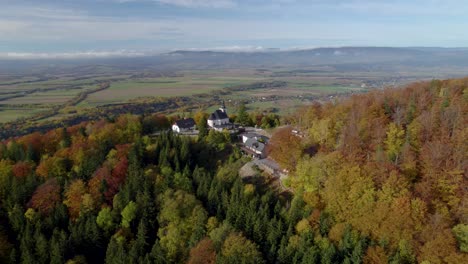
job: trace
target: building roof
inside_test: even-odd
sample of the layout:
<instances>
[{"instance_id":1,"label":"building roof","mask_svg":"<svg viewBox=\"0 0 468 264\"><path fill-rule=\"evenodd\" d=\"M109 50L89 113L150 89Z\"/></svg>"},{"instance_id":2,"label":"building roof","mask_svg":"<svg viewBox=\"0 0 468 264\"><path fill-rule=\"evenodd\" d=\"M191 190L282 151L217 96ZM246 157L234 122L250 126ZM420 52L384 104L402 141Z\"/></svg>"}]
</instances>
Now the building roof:
<instances>
[{"instance_id":1,"label":"building roof","mask_svg":"<svg viewBox=\"0 0 468 264\"><path fill-rule=\"evenodd\" d=\"M210 115L208 120L215 120L228 119L228 117L226 113L227 112L224 112L218 109L219 110L217 110Z\"/></svg>"},{"instance_id":2,"label":"building roof","mask_svg":"<svg viewBox=\"0 0 468 264\"><path fill-rule=\"evenodd\" d=\"M249 138L245 143L245 146L252 149L255 149L256 151L263 152L265 148L265 144L260 142L253 138Z\"/></svg>"},{"instance_id":3,"label":"building roof","mask_svg":"<svg viewBox=\"0 0 468 264\"><path fill-rule=\"evenodd\" d=\"M226 129L235 128L235 125L231 124L233 123L228 123L226 124L216 125L212 126L215 128Z\"/></svg>"},{"instance_id":4,"label":"building roof","mask_svg":"<svg viewBox=\"0 0 468 264\"><path fill-rule=\"evenodd\" d=\"M248 138L254 138L260 136L259 134L251 132L246 132L248 133L243 133L242 136L244 136Z\"/></svg>"},{"instance_id":5,"label":"building roof","mask_svg":"<svg viewBox=\"0 0 468 264\"><path fill-rule=\"evenodd\" d=\"M190 118L186 118L188 119L182 119L175 121L175 125L176 125L180 128L191 128L195 126L195 122L194 119Z\"/></svg>"},{"instance_id":6,"label":"building roof","mask_svg":"<svg viewBox=\"0 0 468 264\"><path fill-rule=\"evenodd\" d=\"M242 136L247 138L248 139L254 139L260 142L264 143L269 141L269 138L265 136L256 133L250 132L242 134Z\"/></svg>"}]
</instances>

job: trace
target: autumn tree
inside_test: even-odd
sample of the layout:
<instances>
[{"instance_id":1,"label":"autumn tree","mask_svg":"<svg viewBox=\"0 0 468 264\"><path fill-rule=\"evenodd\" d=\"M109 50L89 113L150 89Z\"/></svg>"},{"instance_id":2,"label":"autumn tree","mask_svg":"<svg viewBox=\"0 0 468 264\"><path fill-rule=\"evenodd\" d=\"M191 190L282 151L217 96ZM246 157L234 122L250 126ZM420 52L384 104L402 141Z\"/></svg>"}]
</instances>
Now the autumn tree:
<instances>
[{"instance_id":1,"label":"autumn tree","mask_svg":"<svg viewBox=\"0 0 468 264\"><path fill-rule=\"evenodd\" d=\"M302 154L303 149L300 138L292 133L292 128L288 127L280 129L273 135L268 144L269 148L269 153L272 158L280 164L280 166L291 171L295 169L296 165Z\"/></svg>"},{"instance_id":2,"label":"autumn tree","mask_svg":"<svg viewBox=\"0 0 468 264\"><path fill-rule=\"evenodd\" d=\"M387 138L385 141L387 152L389 159L396 163L398 163L398 158L402 147L404 142L404 134L405 134L404 130L394 123L390 123L387 133Z\"/></svg>"},{"instance_id":3,"label":"autumn tree","mask_svg":"<svg viewBox=\"0 0 468 264\"><path fill-rule=\"evenodd\" d=\"M177 191L169 190L164 194L162 210L158 218L161 226L158 232L161 246L168 252L168 258L173 261L180 261L185 259L188 255L188 245L194 245L203 238L205 232L204 227L207 220L207 214L197 199L192 195L180 190Z\"/></svg>"},{"instance_id":4,"label":"autumn tree","mask_svg":"<svg viewBox=\"0 0 468 264\"><path fill-rule=\"evenodd\" d=\"M244 237L240 234L236 233L231 233L226 239L223 244L219 261L223 263L251 263L253 264L264 263L262 256L258 250L257 245Z\"/></svg>"},{"instance_id":5,"label":"autumn tree","mask_svg":"<svg viewBox=\"0 0 468 264\"><path fill-rule=\"evenodd\" d=\"M61 192L60 187L56 179L52 178L47 181L43 184L38 187L34 193L30 201L29 202L29 206L34 209L39 211L42 214L46 216L50 214L61 200Z\"/></svg>"},{"instance_id":6,"label":"autumn tree","mask_svg":"<svg viewBox=\"0 0 468 264\"><path fill-rule=\"evenodd\" d=\"M188 264L212 264L216 263L216 252L212 241L208 238L204 238L206 239L201 240L197 245L190 250L190 256L188 262Z\"/></svg>"},{"instance_id":7,"label":"autumn tree","mask_svg":"<svg viewBox=\"0 0 468 264\"><path fill-rule=\"evenodd\" d=\"M81 209L82 209L84 196L86 193L86 187L84 183L81 179L80 179L73 181L67 188L65 192L65 198L63 202L68 208L71 219L75 219L79 217Z\"/></svg>"}]
</instances>

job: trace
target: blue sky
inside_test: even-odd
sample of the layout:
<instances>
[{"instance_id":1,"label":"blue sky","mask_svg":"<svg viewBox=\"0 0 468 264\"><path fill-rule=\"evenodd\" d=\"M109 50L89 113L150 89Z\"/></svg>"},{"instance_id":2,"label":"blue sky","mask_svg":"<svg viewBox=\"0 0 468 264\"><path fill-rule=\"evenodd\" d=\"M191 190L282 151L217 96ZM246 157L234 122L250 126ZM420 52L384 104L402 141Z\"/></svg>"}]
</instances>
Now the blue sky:
<instances>
[{"instance_id":1,"label":"blue sky","mask_svg":"<svg viewBox=\"0 0 468 264\"><path fill-rule=\"evenodd\" d=\"M0 0L0 54L19 57L38 56L95 56L140 55L178 49L259 50L266 48L306 48L322 46L425 46L468 47L468 1L454 0L272 0L65 0Z\"/></svg>"}]
</instances>

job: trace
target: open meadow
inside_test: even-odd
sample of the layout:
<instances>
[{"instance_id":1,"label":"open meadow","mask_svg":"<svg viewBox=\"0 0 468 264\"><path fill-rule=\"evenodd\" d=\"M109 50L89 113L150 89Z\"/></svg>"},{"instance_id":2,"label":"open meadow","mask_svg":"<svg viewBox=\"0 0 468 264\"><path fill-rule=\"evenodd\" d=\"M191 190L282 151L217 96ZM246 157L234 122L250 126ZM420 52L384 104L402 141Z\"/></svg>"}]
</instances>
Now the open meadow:
<instances>
[{"instance_id":1,"label":"open meadow","mask_svg":"<svg viewBox=\"0 0 468 264\"><path fill-rule=\"evenodd\" d=\"M207 99L214 108L218 105L220 100L243 101L249 110L256 111L273 110L278 113L286 113L304 104L308 104L316 97L333 94L360 91L363 80L352 78L321 76L316 73L293 74L283 69L274 70L256 69L221 69L219 70L189 70L166 73L156 72L145 72L145 74L135 74L131 72L102 72L94 74L66 74L27 76L1 76L0 81L0 123L19 121L30 118L44 111L53 112L47 115L48 120L56 120L74 113L81 113L98 106L120 104L131 101L136 102L150 98L191 97ZM278 86L269 87L273 82L283 82ZM103 83L110 84L105 88L97 88Z\"/></svg>"}]
</instances>

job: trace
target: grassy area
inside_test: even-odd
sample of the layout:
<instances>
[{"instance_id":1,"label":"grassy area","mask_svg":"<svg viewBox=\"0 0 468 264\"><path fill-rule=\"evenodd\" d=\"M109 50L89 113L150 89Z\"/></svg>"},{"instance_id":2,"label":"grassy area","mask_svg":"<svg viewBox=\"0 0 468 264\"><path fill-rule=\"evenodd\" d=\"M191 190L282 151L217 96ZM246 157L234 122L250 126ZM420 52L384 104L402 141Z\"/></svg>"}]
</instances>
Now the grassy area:
<instances>
[{"instance_id":1,"label":"grassy area","mask_svg":"<svg viewBox=\"0 0 468 264\"><path fill-rule=\"evenodd\" d=\"M310 102L304 97L317 96L360 89L358 83L331 77L318 77L314 75L303 75L274 77L271 71L261 71L249 69L211 70L182 71L170 74L161 72L146 72L140 75L128 74L114 74L103 69L103 73L82 75L78 73L52 77L25 77L9 79L0 84L1 93L0 98L15 94L21 96L0 102L4 107L0 122L11 121L21 117L26 117L57 105L65 105L80 93L97 87L97 83L105 81L110 82L110 88L91 94L77 105L60 111L53 119L59 118L67 115L68 110L84 111L89 108L107 104L124 103L135 98L156 97L191 96L201 94L208 94L207 101L211 100L211 92L262 82L285 81L288 86L282 87L255 89L236 91L222 97L227 101L246 101L249 110L254 111L274 110L281 114L287 114L299 106ZM219 102L208 102L213 106L205 111L211 112L219 107ZM278 98L274 101L270 98L266 100L264 99L274 95ZM23 93L33 89L38 92L26 94ZM231 113L236 110L232 108Z\"/></svg>"},{"instance_id":2,"label":"grassy area","mask_svg":"<svg viewBox=\"0 0 468 264\"><path fill-rule=\"evenodd\" d=\"M270 111L274 110L275 113L281 115L285 115L293 113L298 108L311 102L307 100L295 99L282 99L277 101L259 101L251 103L246 104L247 109L251 111L261 112L266 111Z\"/></svg>"},{"instance_id":3,"label":"grassy area","mask_svg":"<svg viewBox=\"0 0 468 264\"><path fill-rule=\"evenodd\" d=\"M236 85L246 84L264 79L256 77L249 77L215 76L209 77L204 75L200 76L191 74L180 77L146 78L123 81L113 82L109 89L92 94L88 98L82 105L88 105L93 106L103 104L117 103L140 97L161 97L184 96L189 96L199 94L209 93L213 91Z\"/></svg>"},{"instance_id":4,"label":"grassy area","mask_svg":"<svg viewBox=\"0 0 468 264\"><path fill-rule=\"evenodd\" d=\"M31 108L7 108L3 107L1 108L0 109L0 123L9 122L21 118L29 117L39 112L43 111L43 109Z\"/></svg>"}]
</instances>

